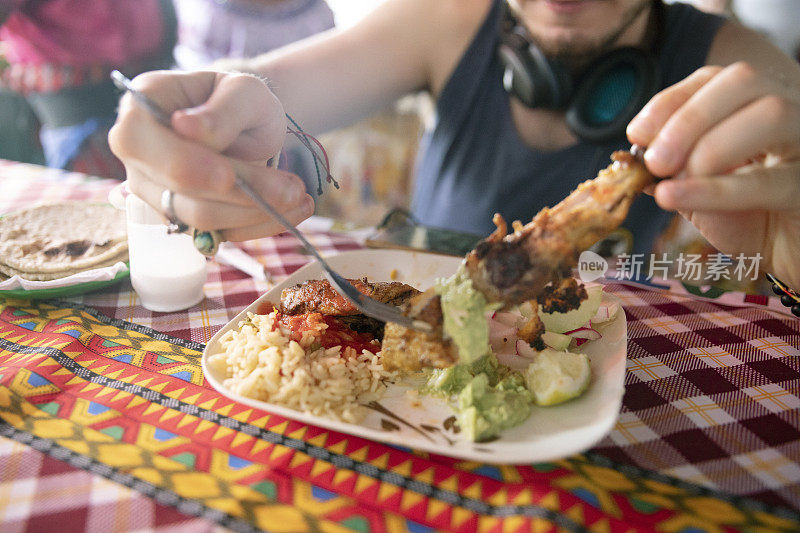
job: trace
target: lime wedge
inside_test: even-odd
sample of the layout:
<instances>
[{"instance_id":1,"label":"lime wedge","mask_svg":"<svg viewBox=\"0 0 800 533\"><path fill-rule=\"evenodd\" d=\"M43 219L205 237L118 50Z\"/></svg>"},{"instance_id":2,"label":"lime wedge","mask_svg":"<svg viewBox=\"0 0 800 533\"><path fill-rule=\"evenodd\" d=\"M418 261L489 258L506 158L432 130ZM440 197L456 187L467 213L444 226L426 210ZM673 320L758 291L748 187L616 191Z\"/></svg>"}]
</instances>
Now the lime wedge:
<instances>
[{"instance_id":1,"label":"lime wedge","mask_svg":"<svg viewBox=\"0 0 800 533\"><path fill-rule=\"evenodd\" d=\"M547 348L540 352L526 370L525 375L526 383L536 404L542 406L555 405L580 396L587 388L589 384L591 373L589 360L587 354L558 351Z\"/></svg>"}]
</instances>

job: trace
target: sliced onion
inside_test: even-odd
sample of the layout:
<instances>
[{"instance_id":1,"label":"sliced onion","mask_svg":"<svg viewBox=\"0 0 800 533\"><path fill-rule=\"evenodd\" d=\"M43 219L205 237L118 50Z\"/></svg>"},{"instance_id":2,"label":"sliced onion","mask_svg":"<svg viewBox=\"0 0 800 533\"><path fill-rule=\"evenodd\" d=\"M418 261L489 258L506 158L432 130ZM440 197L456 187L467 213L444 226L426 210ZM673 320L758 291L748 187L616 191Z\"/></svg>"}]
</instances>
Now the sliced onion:
<instances>
[{"instance_id":1,"label":"sliced onion","mask_svg":"<svg viewBox=\"0 0 800 533\"><path fill-rule=\"evenodd\" d=\"M538 303L535 309L531 301L526 301L521 304L519 304L518 309L521 315L526 318L530 319L536 311L538 313Z\"/></svg>"},{"instance_id":2,"label":"sliced onion","mask_svg":"<svg viewBox=\"0 0 800 533\"><path fill-rule=\"evenodd\" d=\"M556 347L552 346L549 344L545 343L545 346L548 348L553 349L559 351L564 351L565 349L557 349ZM578 345L581 345L577 343L577 341L584 341L587 339L574 339L576 340L576 345L580 346ZM566 349L568 351L569 345Z\"/></svg>"}]
</instances>

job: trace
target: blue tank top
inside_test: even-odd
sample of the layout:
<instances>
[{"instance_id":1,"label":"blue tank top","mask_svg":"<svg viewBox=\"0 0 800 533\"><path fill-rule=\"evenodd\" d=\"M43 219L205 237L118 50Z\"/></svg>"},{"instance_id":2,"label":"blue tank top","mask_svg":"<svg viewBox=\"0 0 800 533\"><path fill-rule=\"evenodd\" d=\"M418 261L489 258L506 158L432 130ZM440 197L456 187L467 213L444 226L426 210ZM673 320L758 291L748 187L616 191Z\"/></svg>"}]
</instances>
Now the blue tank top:
<instances>
[{"instance_id":1,"label":"blue tank top","mask_svg":"<svg viewBox=\"0 0 800 533\"><path fill-rule=\"evenodd\" d=\"M490 218L498 212L508 221L529 221L542 207L556 205L582 181L594 176L610 163L610 153L630 146L624 134L617 139L601 143L579 142L564 149L545 151L529 148L519 136L511 116L509 97L502 85L503 68L497 56L498 28L502 0L496 1L439 96L434 126L423 135L417 165L411 212L421 224L487 236L494 228ZM704 13L684 4L665 5L664 27L658 58L664 88L681 80L702 66L717 30L724 19ZM666 226L672 214L660 209L650 196L641 195L634 203L623 226L632 240L627 251L648 253L655 239Z\"/></svg>"}]
</instances>

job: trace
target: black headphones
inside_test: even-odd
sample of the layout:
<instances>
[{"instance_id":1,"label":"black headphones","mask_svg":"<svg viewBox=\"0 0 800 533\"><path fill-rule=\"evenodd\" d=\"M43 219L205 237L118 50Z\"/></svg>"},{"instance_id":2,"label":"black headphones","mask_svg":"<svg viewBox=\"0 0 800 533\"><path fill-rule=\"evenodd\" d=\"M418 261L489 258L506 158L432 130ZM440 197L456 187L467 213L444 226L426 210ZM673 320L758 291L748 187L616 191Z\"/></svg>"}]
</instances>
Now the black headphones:
<instances>
[{"instance_id":1,"label":"black headphones","mask_svg":"<svg viewBox=\"0 0 800 533\"><path fill-rule=\"evenodd\" d=\"M614 49L594 59L575 79L566 66L550 58L534 43L527 30L516 18L506 0L501 0L503 12L500 23L500 39L498 54L504 69L503 83L506 90L528 107L566 110L566 120L569 127L579 138L592 142L611 140L624 134L628 123L660 88L661 74L656 55L660 45L663 22L661 0L653 1L656 32L652 50L630 47Z\"/></svg>"}]
</instances>

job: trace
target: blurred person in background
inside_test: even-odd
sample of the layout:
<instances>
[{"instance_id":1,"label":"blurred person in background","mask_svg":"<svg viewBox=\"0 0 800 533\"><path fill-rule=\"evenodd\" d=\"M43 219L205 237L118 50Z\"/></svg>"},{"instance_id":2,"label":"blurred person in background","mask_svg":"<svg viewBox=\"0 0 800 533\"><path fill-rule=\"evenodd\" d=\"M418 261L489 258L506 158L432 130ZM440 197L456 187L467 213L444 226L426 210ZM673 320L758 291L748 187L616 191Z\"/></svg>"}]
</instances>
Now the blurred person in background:
<instances>
[{"instance_id":1,"label":"blurred person in background","mask_svg":"<svg viewBox=\"0 0 800 533\"><path fill-rule=\"evenodd\" d=\"M647 253L674 210L682 213L717 249L729 255L761 253L763 268L800 287L800 210L800 67L760 35L736 23L678 3L665 6L660 0L387 0L355 26L317 36L236 66L257 76L223 72L147 73L133 81L171 114L171 128L162 127L129 97L122 98L120 118L110 134L111 145L128 167L132 190L156 207L164 189L174 190L176 215L195 228L220 230L228 240L243 240L280 232L282 227L255 206L234 186L234 174L242 175L295 224L313 213L313 202L296 176L263 165L280 150L286 136L286 111L313 134L348 124L384 108L405 94L426 90L436 101L436 120L424 139L417 167L412 212L423 224L485 235L492 231L492 215L499 212L507 220L529 220L540 208L557 203L581 182L607 165L610 153L634 143L646 146L645 163L655 175L673 178L659 181L652 197L638 197L624 225L630 236L630 250Z\"/></svg>"},{"instance_id":2,"label":"blurred person in background","mask_svg":"<svg viewBox=\"0 0 800 533\"><path fill-rule=\"evenodd\" d=\"M109 78L110 70L118 69L131 76L148 70L170 67L172 63L172 49L175 43L175 16L171 0L1 0L0 5L0 39L4 56L0 71L0 87L8 97L0 108L4 127L11 124L30 130L15 132L14 142L30 143L34 131L38 131L44 162L50 167L83 172L104 177L123 179L125 175L123 164L109 151L107 133L115 119L119 95ZM4 150L4 156L32 154L37 149L31 145ZM27 108L18 108L23 102Z\"/></svg>"},{"instance_id":3,"label":"blurred person in background","mask_svg":"<svg viewBox=\"0 0 800 533\"><path fill-rule=\"evenodd\" d=\"M174 0L178 24L178 39L174 54L177 67L186 70L193 70L205 68L215 61L228 58L237 59L253 57L334 27L334 15L325 0Z\"/></svg>"}]
</instances>

